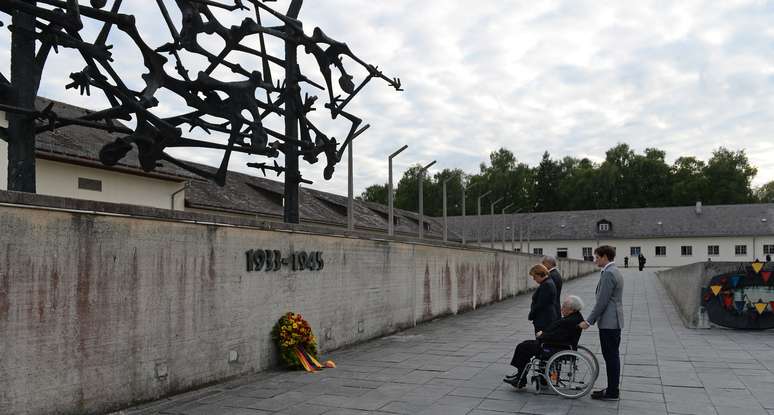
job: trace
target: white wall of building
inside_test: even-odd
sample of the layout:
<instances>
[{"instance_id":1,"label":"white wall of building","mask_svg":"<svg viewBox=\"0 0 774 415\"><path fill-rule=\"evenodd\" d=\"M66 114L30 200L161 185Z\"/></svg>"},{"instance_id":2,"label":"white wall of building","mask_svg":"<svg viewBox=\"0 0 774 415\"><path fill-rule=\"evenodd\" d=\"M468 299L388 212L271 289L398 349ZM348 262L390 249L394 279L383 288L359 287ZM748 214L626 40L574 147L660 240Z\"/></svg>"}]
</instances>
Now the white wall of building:
<instances>
[{"instance_id":1,"label":"white wall of building","mask_svg":"<svg viewBox=\"0 0 774 415\"><path fill-rule=\"evenodd\" d=\"M38 158L36 164L37 193L41 194L98 201L129 204L160 208L170 209L172 201L171 197L173 193L183 187L183 182L169 181L142 176L42 159ZM101 191L79 189L79 178L101 181ZM175 210L184 210L184 190L175 195Z\"/></svg>"},{"instance_id":2,"label":"white wall of building","mask_svg":"<svg viewBox=\"0 0 774 415\"><path fill-rule=\"evenodd\" d=\"M764 245L770 245L774 249L774 235L752 235L744 237L713 237L691 238L650 238L646 239L594 240L534 241L523 240L522 245L517 239L512 245L510 240L506 241L506 249L513 250L521 248L523 252L535 253L535 249L542 249L542 254L547 255L558 256L558 249L567 249L568 258L583 259L583 248L590 248L592 252L598 245L610 245L616 247L617 256L616 263L622 266L624 255L629 256L629 266L637 266L636 256L630 256L632 247L640 247L641 251L647 260L646 266L677 266L710 260L715 261L751 261L757 258L761 260L765 259ZM718 245L719 255L708 255L708 245ZM656 246L666 247L666 256L655 256ZM737 255L734 248L738 245L745 246L747 254L743 255ZM691 246L692 255L682 255L682 246ZM502 249L502 242L496 242L495 249ZM489 243L483 242L481 246L490 247Z\"/></svg>"}]
</instances>

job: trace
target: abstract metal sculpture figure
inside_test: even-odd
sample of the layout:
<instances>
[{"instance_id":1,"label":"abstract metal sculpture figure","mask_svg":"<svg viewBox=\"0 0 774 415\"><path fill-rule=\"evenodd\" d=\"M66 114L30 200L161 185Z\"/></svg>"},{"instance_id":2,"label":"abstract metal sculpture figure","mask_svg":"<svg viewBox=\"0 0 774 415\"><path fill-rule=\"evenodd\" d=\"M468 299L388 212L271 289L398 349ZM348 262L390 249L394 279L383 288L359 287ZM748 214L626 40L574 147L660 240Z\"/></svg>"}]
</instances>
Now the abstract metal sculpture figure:
<instances>
[{"instance_id":1,"label":"abstract metal sculpture figure","mask_svg":"<svg viewBox=\"0 0 774 415\"><path fill-rule=\"evenodd\" d=\"M171 35L171 41L155 48L148 45L138 29L134 15L120 13L122 0L115 0L107 10L107 0L90 0L90 6L80 5L77 0L2 0L0 11L13 16L13 41L11 82L0 74L0 109L9 113L10 123L37 120L33 127L37 132L69 125L82 125L124 135L100 150L100 160L107 165L115 165L136 145L142 169L150 172L163 160L224 185L231 153L236 152L273 158L284 155L285 164L247 163L251 167L285 174L285 222L298 223L298 185L302 182L311 183L301 177L298 167L298 157L315 164L321 154L327 159L323 177L330 179L345 150L352 140L368 128L361 119L345 110L352 98L373 78L381 78L397 90L401 90L400 80L387 78L378 68L357 58L345 44L330 38L318 27L308 36L298 18L303 0L291 0L287 12L283 14L264 4L274 0L233 0L228 4L214 0L174 0L181 16L180 26L176 26L163 0L155 1ZM77 119L60 117L49 107L39 111L29 104L37 92L44 63L50 50L60 47L77 49L86 64L83 70L70 74L71 82L65 86L89 95L94 88L104 92L110 106ZM144 87L140 90L129 89L115 68L108 37L114 29L128 36L141 54L147 73L143 74ZM328 91L326 105L332 119L342 117L350 122L348 134L340 141L323 133L308 117L318 97L301 94L301 84ZM179 147L210 148L224 151L221 165L214 174L169 155L165 150ZM183 99L189 108L182 114L163 118L150 111L160 104L156 94L164 88ZM317 84L302 73L297 60L297 50L300 46L316 60L326 86ZM214 11L250 10L246 4L251 5L255 16L246 18L238 25L226 27L217 20ZM193 76L180 58L185 53L206 58L208 66ZM260 70L249 69L227 58L234 51L260 59ZM189 131L200 129L208 134L216 132L227 136L223 143L186 137L184 127ZM101 30L92 43L83 39L83 17L101 24ZM343 58L353 61L365 69L366 76L356 85L353 77L344 67ZM265 43L269 35L285 43L284 59L271 55ZM222 50L213 52L200 45L201 37L215 35L223 41ZM284 118L284 131L270 128L264 121L271 115ZM240 80L217 80L212 72L225 67ZM282 23L269 28L261 23L262 15ZM285 78L278 81L272 73L279 66ZM135 127L131 128L115 120L134 121ZM31 44L32 52L27 54L26 69L20 67ZM14 139L14 126L9 124L9 139ZM169 60L174 60L174 71L167 72ZM338 72L338 88L333 85L334 72ZM35 57L34 40L41 44Z\"/></svg>"}]
</instances>

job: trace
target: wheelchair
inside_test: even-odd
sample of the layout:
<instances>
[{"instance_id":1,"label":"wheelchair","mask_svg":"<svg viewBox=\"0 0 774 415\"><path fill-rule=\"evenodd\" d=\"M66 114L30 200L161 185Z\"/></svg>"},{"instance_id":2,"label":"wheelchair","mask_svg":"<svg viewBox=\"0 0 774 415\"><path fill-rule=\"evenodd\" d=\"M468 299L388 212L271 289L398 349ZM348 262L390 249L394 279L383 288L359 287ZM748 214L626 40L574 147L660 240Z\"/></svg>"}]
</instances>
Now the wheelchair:
<instances>
[{"instance_id":1,"label":"wheelchair","mask_svg":"<svg viewBox=\"0 0 774 415\"><path fill-rule=\"evenodd\" d=\"M533 357L522 372L522 378L518 379L523 382L523 377L529 376L529 380L535 385L535 393L539 394L546 387L562 397L574 399L583 397L589 393L593 387L599 374L599 363L593 352L583 346L575 345L540 343L540 350L537 355Z\"/></svg>"}]
</instances>

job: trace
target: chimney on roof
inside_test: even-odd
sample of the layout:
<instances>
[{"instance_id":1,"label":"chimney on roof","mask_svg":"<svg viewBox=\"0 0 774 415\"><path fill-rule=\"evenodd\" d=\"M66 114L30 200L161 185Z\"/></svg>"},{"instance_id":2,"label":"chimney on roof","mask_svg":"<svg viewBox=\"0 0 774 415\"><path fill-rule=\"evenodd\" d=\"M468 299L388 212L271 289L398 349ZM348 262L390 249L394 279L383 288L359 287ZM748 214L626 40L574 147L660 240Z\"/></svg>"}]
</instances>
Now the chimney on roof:
<instances>
[{"instance_id":1,"label":"chimney on roof","mask_svg":"<svg viewBox=\"0 0 774 415\"><path fill-rule=\"evenodd\" d=\"M697 215L701 215L702 211L702 203L701 201L697 201L695 207L695 211Z\"/></svg>"}]
</instances>

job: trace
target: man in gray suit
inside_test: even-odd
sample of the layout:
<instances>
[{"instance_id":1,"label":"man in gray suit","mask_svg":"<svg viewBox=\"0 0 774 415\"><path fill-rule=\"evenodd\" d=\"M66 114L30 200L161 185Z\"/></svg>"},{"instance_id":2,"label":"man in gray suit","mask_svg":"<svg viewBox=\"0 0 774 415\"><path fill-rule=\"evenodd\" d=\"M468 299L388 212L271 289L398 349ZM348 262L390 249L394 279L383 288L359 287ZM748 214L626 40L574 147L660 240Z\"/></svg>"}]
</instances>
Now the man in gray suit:
<instances>
[{"instance_id":1,"label":"man in gray suit","mask_svg":"<svg viewBox=\"0 0 774 415\"><path fill-rule=\"evenodd\" d=\"M562 303L561 292L563 283L561 275L557 267L557 262L555 257L546 255L542 259L542 264L547 268L549 272L549 276L554 283L556 287L556 315L561 316L560 308Z\"/></svg>"},{"instance_id":2,"label":"man in gray suit","mask_svg":"<svg viewBox=\"0 0 774 415\"><path fill-rule=\"evenodd\" d=\"M622 301L623 287L624 283L622 275L613 262L615 257L615 249L607 244L596 248L594 252L596 265L603 269L596 290L596 302L593 309L584 322L580 323L580 328L587 329L590 325L597 324L599 331L601 350L605 361L608 385L606 389L593 392L592 399L609 400L619 400L620 360L619 348L624 320Z\"/></svg>"}]
</instances>

